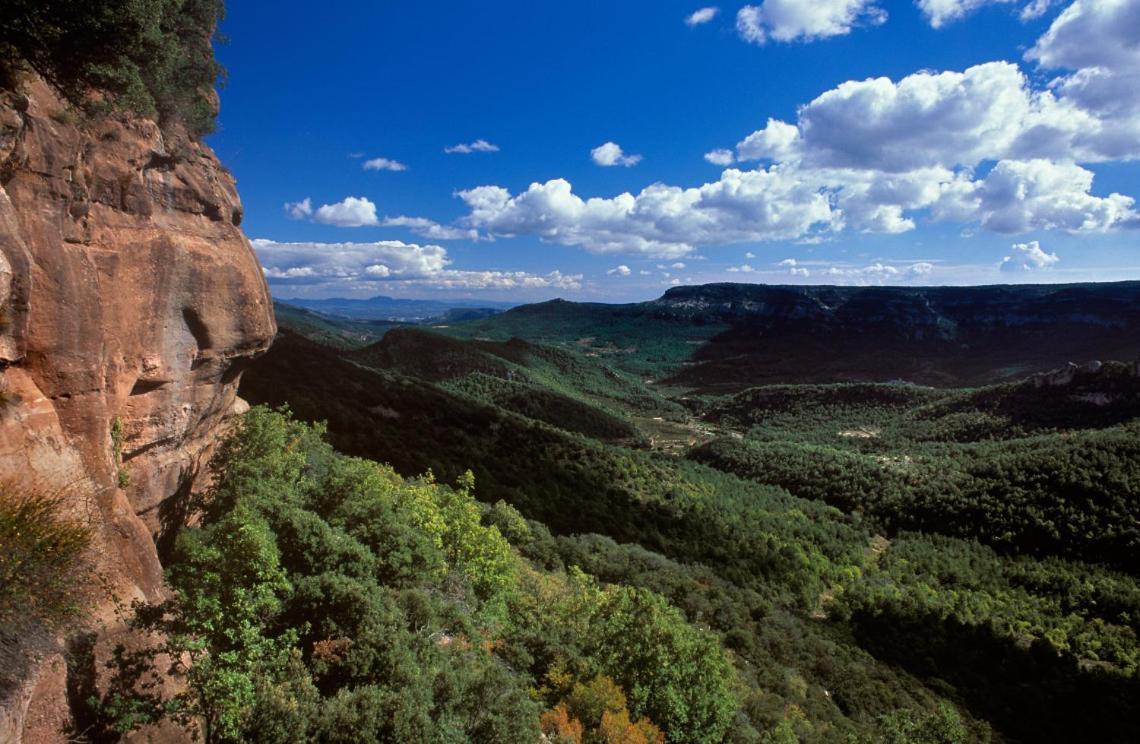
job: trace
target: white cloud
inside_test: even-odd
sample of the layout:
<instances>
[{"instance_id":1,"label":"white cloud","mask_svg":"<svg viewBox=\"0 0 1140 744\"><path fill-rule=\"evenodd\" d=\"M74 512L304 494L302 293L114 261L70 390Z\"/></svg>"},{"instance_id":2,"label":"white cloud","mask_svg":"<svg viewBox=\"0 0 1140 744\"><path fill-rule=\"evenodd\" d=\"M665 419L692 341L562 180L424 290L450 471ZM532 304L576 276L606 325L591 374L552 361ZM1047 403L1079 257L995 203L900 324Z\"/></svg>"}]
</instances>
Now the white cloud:
<instances>
[{"instance_id":1,"label":"white cloud","mask_svg":"<svg viewBox=\"0 0 1140 744\"><path fill-rule=\"evenodd\" d=\"M877 25L886 21L886 13L875 5L874 0L765 0L759 5L747 5L740 9L737 15L737 30L742 38L750 43L764 44L771 40L786 42L799 40L808 41L847 34L858 24Z\"/></svg>"},{"instance_id":2,"label":"white cloud","mask_svg":"<svg viewBox=\"0 0 1140 744\"><path fill-rule=\"evenodd\" d=\"M673 278L668 281L669 286L678 286L682 283L680 279L678 278Z\"/></svg>"},{"instance_id":3,"label":"white cloud","mask_svg":"<svg viewBox=\"0 0 1140 744\"><path fill-rule=\"evenodd\" d=\"M656 183L639 191L601 199L581 196L563 179L550 180L514 194L499 186L484 186L459 193L470 212L460 223L493 236L535 235L553 243L581 246L592 252L675 258L690 255L700 246L779 240L818 244L845 230L894 235L914 230L923 222L952 222L1005 234L1039 230L1099 232L1140 226L1133 197L1117 193L1095 194L1092 171L1084 164L1140 159L1140 44L1140 2L1078 0L1061 14L1027 55L1043 69L1062 71L1046 88L1036 84L1012 62L993 62L958 71L914 73L896 81L884 78L845 82L800 107L794 123L771 120L737 144L735 159L762 161L754 170L728 166L716 180L689 188Z\"/></svg>"},{"instance_id":4,"label":"white cloud","mask_svg":"<svg viewBox=\"0 0 1140 744\"><path fill-rule=\"evenodd\" d=\"M433 240L470 240L474 241L479 239L478 231L474 229L460 228L441 224L426 218L418 217L399 216L395 217L385 217L380 226L387 227L405 227L417 235Z\"/></svg>"},{"instance_id":5,"label":"white cloud","mask_svg":"<svg viewBox=\"0 0 1140 744\"><path fill-rule=\"evenodd\" d=\"M959 20L975 10L986 5L1014 3L1016 0L917 0L917 4L933 28L940 28L950 22Z\"/></svg>"},{"instance_id":6,"label":"white cloud","mask_svg":"<svg viewBox=\"0 0 1140 744\"><path fill-rule=\"evenodd\" d=\"M384 267L387 276L422 277L436 274L445 269L449 262L446 250L442 246L409 244L399 241L328 243L299 242L285 243L256 238L252 243L263 265L266 275L271 278L350 279L365 274L370 267ZM380 268L372 268L372 275L380 272Z\"/></svg>"},{"instance_id":7,"label":"white cloud","mask_svg":"<svg viewBox=\"0 0 1140 744\"><path fill-rule=\"evenodd\" d=\"M630 167L643 160L641 155L627 155L617 143L610 141L591 150L591 158L595 164L605 167L619 166Z\"/></svg>"},{"instance_id":8,"label":"white cloud","mask_svg":"<svg viewBox=\"0 0 1140 744\"><path fill-rule=\"evenodd\" d=\"M707 23L714 19L719 10L717 7L703 7L686 17L685 24L691 27L693 27Z\"/></svg>"},{"instance_id":9,"label":"white cloud","mask_svg":"<svg viewBox=\"0 0 1140 744\"><path fill-rule=\"evenodd\" d=\"M533 184L525 191L515 195L498 186L486 186L458 193L471 210L465 223L490 234L507 237L529 233L562 245L580 245L592 252L641 254L661 258L677 258L689 254L698 245L800 237L816 227L832 225L838 218L827 195L819 192L817 185L805 182L775 167L747 172L726 169L719 180L694 189L652 184L635 196L627 192L611 198L584 199L574 194L570 183L562 179Z\"/></svg>"},{"instance_id":10,"label":"white cloud","mask_svg":"<svg viewBox=\"0 0 1140 744\"><path fill-rule=\"evenodd\" d=\"M382 157L366 160L362 165L363 170L381 170L398 172L407 170L407 166L398 161Z\"/></svg>"},{"instance_id":11,"label":"white cloud","mask_svg":"<svg viewBox=\"0 0 1140 744\"><path fill-rule=\"evenodd\" d=\"M733 152L728 149L716 149L705 154L704 159L709 163L720 166L727 166L732 164L735 159Z\"/></svg>"},{"instance_id":12,"label":"white cloud","mask_svg":"<svg viewBox=\"0 0 1140 744\"><path fill-rule=\"evenodd\" d=\"M743 256L748 259L753 259L757 256L752 252L746 252Z\"/></svg>"},{"instance_id":13,"label":"white cloud","mask_svg":"<svg viewBox=\"0 0 1140 744\"><path fill-rule=\"evenodd\" d=\"M1030 21L1043 16L1050 8L1058 2L1058 0L1032 0L1028 3L1019 11L1019 18L1024 22Z\"/></svg>"},{"instance_id":14,"label":"white cloud","mask_svg":"<svg viewBox=\"0 0 1140 744\"><path fill-rule=\"evenodd\" d=\"M765 128L754 132L737 144L737 152L741 160L760 160L765 159L782 160L787 158L795 153L795 147L799 138L799 130L796 126L770 118Z\"/></svg>"},{"instance_id":15,"label":"white cloud","mask_svg":"<svg viewBox=\"0 0 1140 744\"><path fill-rule=\"evenodd\" d=\"M789 273L794 276L799 276L805 278L810 277L810 271L805 267L793 267L789 269Z\"/></svg>"},{"instance_id":16,"label":"white cloud","mask_svg":"<svg viewBox=\"0 0 1140 744\"><path fill-rule=\"evenodd\" d=\"M730 273L751 273L755 271L753 267L748 264L742 264L744 265L729 267L725 270Z\"/></svg>"},{"instance_id":17,"label":"white cloud","mask_svg":"<svg viewBox=\"0 0 1140 744\"><path fill-rule=\"evenodd\" d=\"M1019 243L1011 245L1011 255L1004 257L1000 265L1000 271L1005 272L1024 272L1050 268L1061 260L1055 253L1047 253L1040 246L1039 241L1030 241L1026 243Z\"/></svg>"},{"instance_id":18,"label":"white cloud","mask_svg":"<svg viewBox=\"0 0 1140 744\"><path fill-rule=\"evenodd\" d=\"M579 289L582 284L582 274L568 275L556 270L546 274L535 274L519 271L477 270L450 269L446 250L442 246L409 244L399 241L382 241L367 243L283 243L256 238L252 243L268 279L276 284L300 285L335 288L339 290L374 289L377 284L399 284L437 289L535 289L540 288Z\"/></svg>"},{"instance_id":19,"label":"white cloud","mask_svg":"<svg viewBox=\"0 0 1140 744\"><path fill-rule=\"evenodd\" d=\"M652 272L648 270L639 270L638 273L641 276L648 276L652 274Z\"/></svg>"},{"instance_id":20,"label":"white cloud","mask_svg":"<svg viewBox=\"0 0 1140 744\"><path fill-rule=\"evenodd\" d=\"M1116 227L1135 226L1137 217L1133 209L1134 199L1118 194L1101 197L1090 195L1094 173L1075 164L1036 159L1029 161L1000 161L983 180L960 184L944 192L943 197L935 206L935 214L958 219L978 220L982 227L998 233L1015 233L1033 230L1061 230L1071 232L1103 232Z\"/></svg>"},{"instance_id":21,"label":"white cloud","mask_svg":"<svg viewBox=\"0 0 1140 744\"><path fill-rule=\"evenodd\" d=\"M631 274L631 269L626 265L619 265L607 271L607 274L611 275L628 276Z\"/></svg>"},{"instance_id":22,"label":"white cloud","mask_svg":"<svg viewBox=\"0 0 1140 744\"><path fill-rule=\"evenodd\" d=\"M672 264L669 267L675 270L683 270L686 268L686 264L682 262L676 262Z\"/></svg>"},{"instance_id":23,"label":"white cloud","mask_svg":"<svg viewBox=\"0 0 1140 744\"><path fill-rule=\"evenodd\" d=\"M992 5L1007 5L1019 3L1021 0L917 0L917 4L933 28L940 28L946 24L960 20L981 7ZM1043 16L1058 0L1029 0L1018 12L1018 17L1023 21L1029 21Z\"/></svg>"},{"instance_id":24,"label":"white cloud","mask_svg":"<svg viewBox=\"0 0 1140 744\"><path fill-rule=\"evenodd\" d=\"M311 199L307 197L297 202L286 202L283 207L291 219L303 219L311 216L312 210Z\"/></svg>"},{"instance_id":25,"label":"white cloud","mask_svg":"<svg viewBox=\"0 0 1140 744\"><path fill-rule=\"evenodd\" d=\"M793 258L786 258L777 263L778 266L789 267L794 267L798 265L797 259Z\"/></svg>"},{"instance_id":26,"label":"white cloud","mask_svg":"<svg viewBox=\"0 0 1140 744\"><path fill-rule=\"evenodd\" d=\"M916 262L904 265L887 263L878 261L864 266L836 265L828 267L822 274L842 284L869 285L881 285L893 282L914 282L930 275L934 269L933 263L925 262Z\"/></svg>"},{"instance_id":27,"label":"white cloud","mask_svg":"<svg viewBox=\"0 0 1140 744\"><path fill-rule=\"evenodd\" d=\"M315 222L343 227L375 226L379 224L375 204L365 197L354 197L350 196L338 203L322 205L312 213L312 218Z\"/></svg>"},{"instance_id":28,"label":"white cloud","mask_svg":"<svg viewBox=\"0 0 1140 744\"><path fill-rule=\"evenodd\" d=\"M445 148L444 152L451 154L469 154L479 152L497 152L501 149L496 145L491 143L483 139L478 139L470 143L463 143L451 146Z\"/></svg>"}]
</instances>

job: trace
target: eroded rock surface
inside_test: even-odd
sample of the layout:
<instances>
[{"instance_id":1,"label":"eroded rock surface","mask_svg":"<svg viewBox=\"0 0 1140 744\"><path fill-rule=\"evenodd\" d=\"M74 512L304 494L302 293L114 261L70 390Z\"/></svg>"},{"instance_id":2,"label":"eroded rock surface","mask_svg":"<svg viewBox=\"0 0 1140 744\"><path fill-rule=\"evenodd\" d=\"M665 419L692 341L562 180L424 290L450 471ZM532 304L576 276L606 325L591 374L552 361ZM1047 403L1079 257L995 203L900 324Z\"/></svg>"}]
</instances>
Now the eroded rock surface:
<instances>
[{"instance_id":1,"label":"eroded rock surface","mask_svg":"<svg viewBox=\"0 0 1140 744\"><path fill-rule=\"evenodd\" d=\"M123 600L158 597L162 593L160 546L180 523L179 498L190 492L235 405L238 379L245 363L266 349L276 331L268 292L255 255L240 229L242 210L233 179L207 146L145 120L115 116L93 121L74 115L46 83L34 79L18 92L0 92L0 394L0 475L15 489L63 490L79 515L91 520L96 532L96 618L110 619L109 589ZM64 694L49 656L31 678L34 688L0 703L0 740L52 741L53 732L40 729L26 711L45 709L44 698Z\"/></svg>"}]
</instances>

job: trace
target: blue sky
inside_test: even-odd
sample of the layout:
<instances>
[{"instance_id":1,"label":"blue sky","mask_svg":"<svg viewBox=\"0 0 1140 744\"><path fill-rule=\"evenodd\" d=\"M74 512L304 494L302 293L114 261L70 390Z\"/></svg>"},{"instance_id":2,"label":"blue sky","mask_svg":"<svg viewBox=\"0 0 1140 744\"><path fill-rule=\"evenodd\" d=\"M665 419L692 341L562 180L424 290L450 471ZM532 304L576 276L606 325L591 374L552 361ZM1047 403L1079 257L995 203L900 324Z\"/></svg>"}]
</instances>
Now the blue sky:
<instances>
[{"instance_id":1,"label":"blue sky","mask_svg":"<svg viewBox=\"0 0 1140 744\"><path fill-rule=\"evenodd\" d=\"M479 297L523 301L556 297L615 301L655 297L672 284L717 281L856 284L948 284L1140 279L1136 196L1140 194L1140 0L917 0L770 0L718 5L684 2L581 2L401 3L359 2L231 2L219 55L229 71L214 147L236 176L246 209L245 224L277 296Z\"/></svg>"}]
</instances>

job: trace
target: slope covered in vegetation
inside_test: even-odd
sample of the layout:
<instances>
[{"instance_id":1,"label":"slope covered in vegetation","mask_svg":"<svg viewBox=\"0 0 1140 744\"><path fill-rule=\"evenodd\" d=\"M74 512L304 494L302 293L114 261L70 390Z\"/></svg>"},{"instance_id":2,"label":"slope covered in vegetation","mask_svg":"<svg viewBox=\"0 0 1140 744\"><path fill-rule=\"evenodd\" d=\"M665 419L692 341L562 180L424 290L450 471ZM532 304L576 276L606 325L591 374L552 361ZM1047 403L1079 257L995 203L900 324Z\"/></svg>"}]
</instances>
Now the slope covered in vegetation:
<instances>
[{"instance_id":1,"label":"slope covered in vegetation","mask_svg":"<svg viewBox=\"0 0 1140 744\"><path fill-rule=\"evenodd\" d=\"M214 86L224 71L214 56L212 45L216 25L224 10L223 0L99 0L79 3L71 0L7 0L0 9L0 87L6 87L25 65L48 80L79 106L91 107L93 93L104 97L101 104L156 118L162 123L178 122L197 135L213 130L217 107Z\"/></svg>"},{"instance_id":2,"label":"slope covered in vegetation","mask_svg":"<svg viewBox=\"0 0 1140 744\"><path fill-rule=\"evenodd\" d=\"M446 483L472 469L485 504L485 517L536 570L569 571L575 566L604 582L650 590L667 599L687 620L714 631L735 669L738 710L726 740L904 741L1042 740L1055 736L1125 742L1137 721L1138 584L1133 576L1095 565L1105 560L1127 570L1133 515L1135 425L1105 413L1092 393L1132 394L1123 378L1077 379L1069 390L1035 384L945 392L907 385L839 385L762 387L734 397L686 400L727 436L683 459L618 444L498 405L495 392L476 393L462 385L537 385L526 360L538 347L520 342L441 343L427 334L397 337L385 353L384 345L345 357L287 334L248 375L242 393L257 402L290 403L301 418L328 421L332 442L352 454L391 462L406 477L431 469ZM1067 407L1063 416L1032 417L1034 395ZM543 720L565 732L575 730L555 704ZM636 406L614 406L612 412L637 426ZM589 401L582 385L564 389ZM599 364L599 358L573 356L580 363Z\"/></svg>"}]
</instances>

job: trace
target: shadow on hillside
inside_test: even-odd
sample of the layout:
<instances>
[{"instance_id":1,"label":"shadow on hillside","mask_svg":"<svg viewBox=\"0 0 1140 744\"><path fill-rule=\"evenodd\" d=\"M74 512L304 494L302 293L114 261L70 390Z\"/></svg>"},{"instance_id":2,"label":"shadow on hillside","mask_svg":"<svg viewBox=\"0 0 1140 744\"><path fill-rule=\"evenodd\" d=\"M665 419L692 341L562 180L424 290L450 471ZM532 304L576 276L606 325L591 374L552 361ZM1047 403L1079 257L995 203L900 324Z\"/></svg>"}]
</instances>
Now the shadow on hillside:
<instances>
[{"instance_id":1,"label":"shadow on hillside","mask_svg":"<svg viewBox=\"0 0 1140 744\"><path fill-rule=\"evenodd\" d=\"M953 619L943 620L931 615L906 618L888 612L875 616L859 613L851 621L858 644L881 660L901 667L924 680L930 687L960 701L973 714L990 722L996 731L1011 741L1133 742L1140 727L1140 682L1097 668L1082 669L1074 657L1058 654L1041 640L1026 647L994 634L988 627L961 624Z\"/></svg>"}]
</instances>

